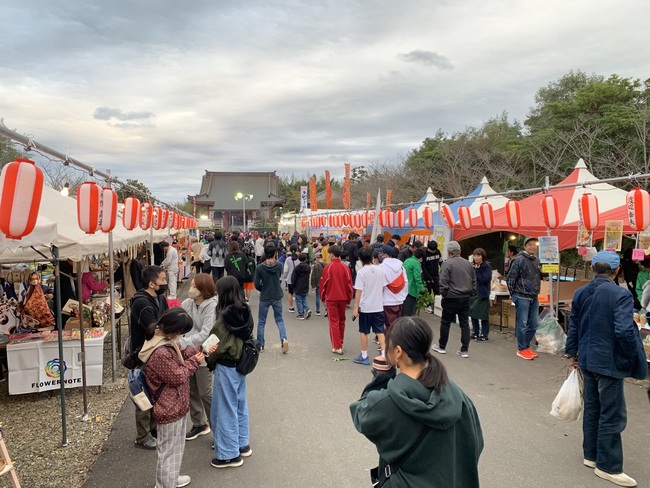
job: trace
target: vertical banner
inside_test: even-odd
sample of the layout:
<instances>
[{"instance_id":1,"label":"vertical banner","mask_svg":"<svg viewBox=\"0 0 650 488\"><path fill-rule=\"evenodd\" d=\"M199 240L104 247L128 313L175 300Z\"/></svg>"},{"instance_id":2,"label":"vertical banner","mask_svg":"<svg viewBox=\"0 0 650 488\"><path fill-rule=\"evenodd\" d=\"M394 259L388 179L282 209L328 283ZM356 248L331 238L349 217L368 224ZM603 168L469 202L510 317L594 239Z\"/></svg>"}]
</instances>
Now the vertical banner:
<instances>
[{"instance_id":1,"label":"vertical banner","mask_svg":"<svg viewBox=\"0 0 650 488\"><path fill-rule=\"evenodd\" d=\"M623 229L623 221L617 220L605 221L605 236L603 248L607 250L613 250L617 252L621 250L622 239Z\"/></svg>"},{"instance_id":2,"label":"vertical banner","mask_svg":"<svg viewBox=\"0 0 650 488\"><path fill-rule=\"evenodd\" d=\"M345 163L345 168L344 187L343 198L344 208L349 210L350 206L350 190L351 192L350 184L350 163Z\"/></svg>"},{"instance_id":3,"label":"vertical banner","mask_svg":"<svg viewBox=\"0 0 650 488\"><path fill-rule=\"evenodd\" d=\"M308 186L301 186L300 189L300 210L301 214L307 207L307 195L308 191L307 190Z\"/></svg>"},{"instance_id":4,"label":"vertical banner","mask_svg":"<svg viewBox=\"0 0 650 488\"><path fill-rule=\"evenodd\" d=\"M387 191L386 200L386 206L388 207L391 205L392 201L392 196L393 190L388 189Z\"/></svg>"},{"instance_id":5,"label":"vertical banner","mask_svg":"<svg viewBox=\"0 0 650 488\"><path fill-rule=\"evenodd\" d=\"M311 177L309 181L309 192L310 204L310 208L312 212L316 212L318 210L317 205L317 196L316 179L315 177Z\"/></svg>"},{"instance_id":6,"label":"vertical banner","mask_svg":"<svg viewBox=\"0 0 650 488\"><path fill-rule=\"evenodd\" d=\"M330 172L327 170L325 170L325 187L326 205L325 203L326 208L330 208L332 205L331 198L332 200L332 191L330 177Z\"/></svg>"},{"instance_id":7,"label":"vertical banner","mask_svg":"<svg viewBox=\"0 0 650 488\"><path fill-rule=\"evenodd\" d=\"M371 197L370 192L367 192L366 207L367 212L370 208L371 204Z\"/></svg>"}]
</instances>

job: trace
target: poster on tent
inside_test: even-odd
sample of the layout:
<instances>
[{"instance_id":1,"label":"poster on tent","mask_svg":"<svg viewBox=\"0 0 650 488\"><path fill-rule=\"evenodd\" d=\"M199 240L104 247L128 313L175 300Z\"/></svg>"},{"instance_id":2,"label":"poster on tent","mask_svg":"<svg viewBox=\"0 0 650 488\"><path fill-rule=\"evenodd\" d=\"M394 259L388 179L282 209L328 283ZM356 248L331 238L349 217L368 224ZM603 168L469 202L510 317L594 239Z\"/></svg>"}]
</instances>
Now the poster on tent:
<instances>
[{"instance_id":1,"label":"poster on tent","mask_svg":"<svg viewBox=\"0 0 650 488\"><path fill-rule=\"evenodd\" d=\"M584 227L583 223L579 223L578 227L576 247L592 247L592 239L593 233Z\"/></svg>"},{"instance_id":2,"label":"poster on tent","mask_svg":"<svg viewBox=\"0 0 650 488\"><path fill-rule=\"evenodd\" d=\"M451 233L450 228L442 225L436 225L433 229L433 233L430 240L435 240L438 244L438 248L442 255L442 259L445 260L448 258L448 255L446 247L446 243L451 240Z\"/></svg>"},{"instance_id":3,"label":"poster on tent","mask_svg":"<svg viewBox=\"0 0 650 488\"><path fill-rule=\"evenodd\" d=\"M623 220L612 220L605 222L605 231L604 244L603 248L609 250L621 251L623 231Z\"/></svg>"},{"instance_id":4,"label":"poster on tent","mask_svg":"<svg viewBox=\"0 0 650 488\"><path fill-rule=\"evenodd\" d=\"M642 250L646 250L646 254L650 253L650 233L646 230L638 235L637 247Z\"/></svg>"},{"instance_id":5,"label":"poster on tent","mask_svg":"<svg viewBox=\"0 0 650 488\"><path fill-rule=\"evenodd\" d=\"M557 236L539 236L539 257L540 263L545 264L559 264L559 244Z\"/></svg>"}]
</instances>

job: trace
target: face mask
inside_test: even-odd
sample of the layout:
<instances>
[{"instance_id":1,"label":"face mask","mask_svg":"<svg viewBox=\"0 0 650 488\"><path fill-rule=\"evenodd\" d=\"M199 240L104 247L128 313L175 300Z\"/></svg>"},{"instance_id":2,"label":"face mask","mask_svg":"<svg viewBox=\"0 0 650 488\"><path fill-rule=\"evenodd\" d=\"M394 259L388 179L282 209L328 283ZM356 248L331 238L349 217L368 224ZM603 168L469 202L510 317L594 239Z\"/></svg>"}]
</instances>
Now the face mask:
<instances>
[{"instance_id":1,"label":"face mask","mask_svg":"<svg viewBox=\"0 0 650 488\"><path fill-rule=\"evenodd\" d=\"M159 285L159 289L155 291L158 296L165 294L168 288L168 285L166 284L162 285Z\"/></svg>"},{"instance_id":2,"label":"face mask","mask_svg":"<svg viewBox=\"0 0 650 488\"><path fill-rule=\"evenodd\" d=\"M188 297L192 299L195 299L201 296L201 292L196 288L194 287L190 287L188 291Z\"/></svg>"},{"instance_id":3,"label":"face mask","mask_svg":"<svg viewBox=\"0 0 650 488\"><path fill-rule=\"evenodd\" d=\"M31 285L35 286L39 284L39 281L37 280L31 280L30 282L30 286Z\"/></svg>"}]
</instances>

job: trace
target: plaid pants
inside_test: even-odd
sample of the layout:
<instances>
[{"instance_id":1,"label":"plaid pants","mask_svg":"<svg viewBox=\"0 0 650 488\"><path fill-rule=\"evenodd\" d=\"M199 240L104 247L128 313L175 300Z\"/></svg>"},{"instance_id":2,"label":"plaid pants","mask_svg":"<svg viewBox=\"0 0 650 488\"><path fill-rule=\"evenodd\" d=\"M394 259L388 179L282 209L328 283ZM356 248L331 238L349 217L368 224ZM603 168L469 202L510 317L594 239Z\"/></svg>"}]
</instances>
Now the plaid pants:
<instances>
[{"instance_id":1,"label":"plaid pants","mask_svg":"<svg viewBox=\"0 0 650 488\"><path fill-rule=\"evenodd\" d=\"M158 424L157 429L157 449L156 488L176 488L182 462L185 444L186 424L186 417L184 416L181 420L168 424Z\"/></svg>"}]
</instances>

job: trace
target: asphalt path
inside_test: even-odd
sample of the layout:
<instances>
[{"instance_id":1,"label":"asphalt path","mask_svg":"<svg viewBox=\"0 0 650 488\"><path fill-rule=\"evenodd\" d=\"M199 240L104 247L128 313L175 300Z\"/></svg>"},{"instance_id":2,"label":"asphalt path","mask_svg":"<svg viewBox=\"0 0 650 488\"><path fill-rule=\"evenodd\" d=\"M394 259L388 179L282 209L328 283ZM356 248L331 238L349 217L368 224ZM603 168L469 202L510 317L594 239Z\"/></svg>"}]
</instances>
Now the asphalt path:
<instances>
[{"instance_id":1,"label":"asphalt path","mask_svg":"<svg viewBox=\"0 0 650 488\"><path fill-rule=\"evenodd\" d=\"M343 358L331 354L327 318L322 316L300 321L288 311L285 297L284 315L290 347L288 355L281 354L278 332L270 312L266 327L266 346L257 368L247 379L252 454L240 468L216 469L209 464L214 455L211 434L186 443L182 472L192 477L191 487L245 486L266 487L369 487L369 469L377 464L377 454L373 445L353 428L348 405L356 400L371 377L370 367L354 364L350 358L359 353L357 322L347 321ZM563 422L549 415L551 404L567 373L566 360L543 354L534 361L525 361L515 356L516 347L512 335L493 329L488 343L471 343L468 359L455 355L461 337L458 327L452 326L448 354L438 356L446 366L451 377L474 401L480 417L485 443L479 466L481 486L489 488L520 487L608 487L613 485L596 477L592 470L582 465L581 422ZM155 486L156 452L134 448L134 407L127 398L86 484L86 488ZM644 389L628 382L625 388L629 424L623 436L626 473L635 478L640 486L650 486L650 406ZM422 314L438 338L439 318ZM258 294L254 291L250 304L257 317ZM307 299L313 306L314 298L312 293ZM378 354L371 343L371 356Z\"/></svg>"}]
</instances>

